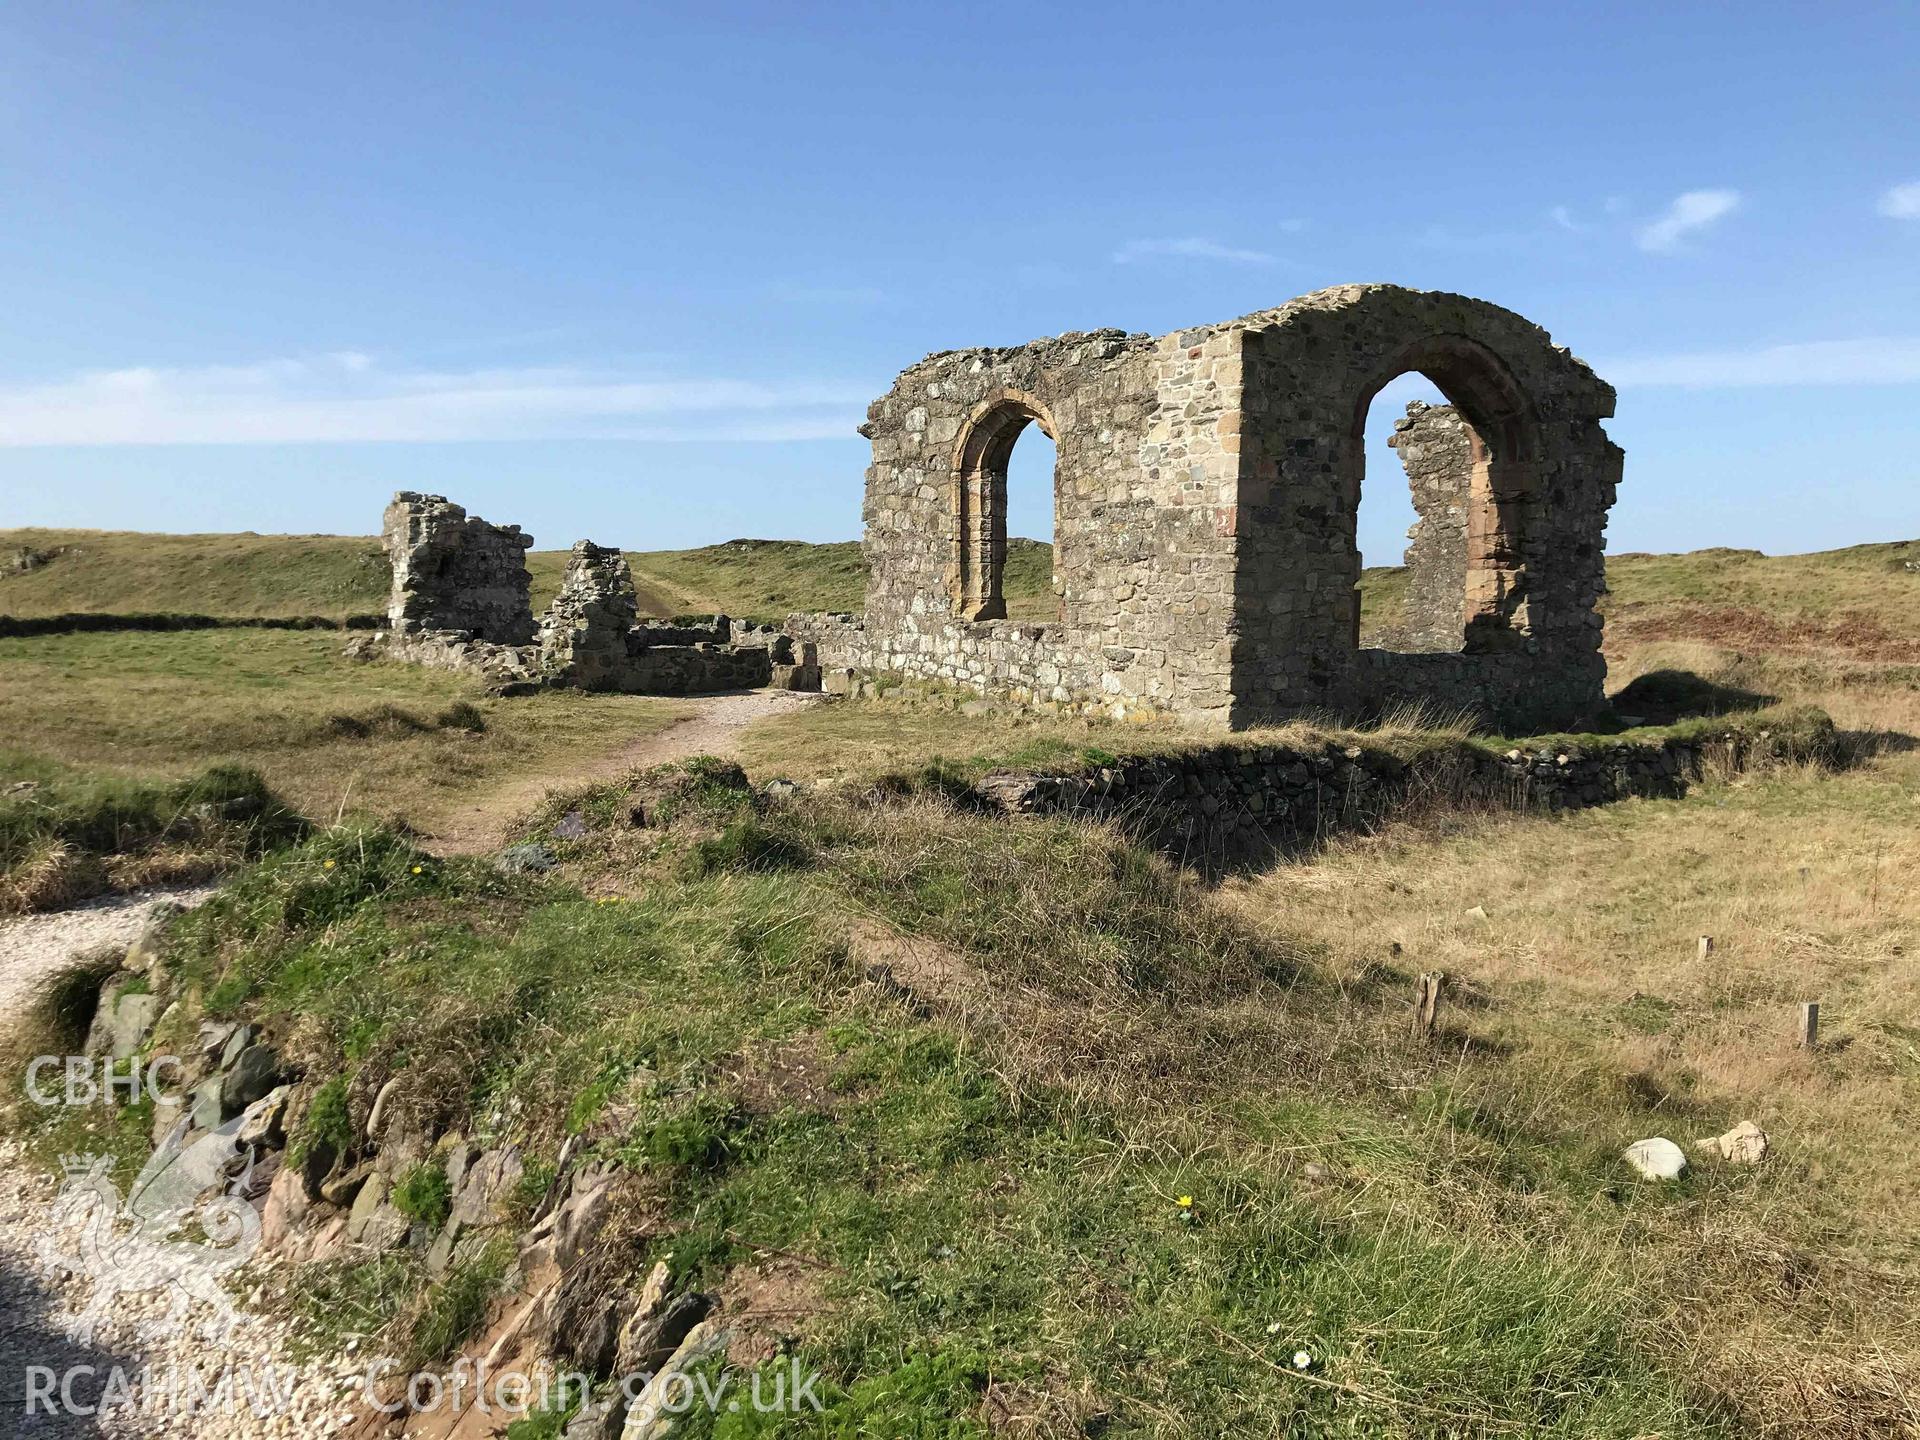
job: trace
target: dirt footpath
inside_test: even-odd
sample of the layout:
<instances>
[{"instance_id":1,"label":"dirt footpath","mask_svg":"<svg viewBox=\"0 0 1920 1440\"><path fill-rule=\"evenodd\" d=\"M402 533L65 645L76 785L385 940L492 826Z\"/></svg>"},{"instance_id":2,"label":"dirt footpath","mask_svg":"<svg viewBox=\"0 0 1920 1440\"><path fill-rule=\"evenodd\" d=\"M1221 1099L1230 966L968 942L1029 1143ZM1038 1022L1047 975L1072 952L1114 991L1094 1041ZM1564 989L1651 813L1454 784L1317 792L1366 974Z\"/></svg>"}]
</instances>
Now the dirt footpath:
<instances>
[{"instance_id":1,"label":"dirt footpath","mask_svg":"<svg viewBox=\"0 0 1920 1440\"><path fill-rule=\"evenodd\" d=\"M632 771L701 754L726 757L736 752L739 734L758 721L821 701L820 694L775 690L758 690L690 699L682 716L666 729L648 734L618 749L568 771L521 776L492 791L463 803L422 841L424 848L441 855L486 853L503 847L509 825L533 808L550 789L616 779Z\"/></svg>"}]
</instances>

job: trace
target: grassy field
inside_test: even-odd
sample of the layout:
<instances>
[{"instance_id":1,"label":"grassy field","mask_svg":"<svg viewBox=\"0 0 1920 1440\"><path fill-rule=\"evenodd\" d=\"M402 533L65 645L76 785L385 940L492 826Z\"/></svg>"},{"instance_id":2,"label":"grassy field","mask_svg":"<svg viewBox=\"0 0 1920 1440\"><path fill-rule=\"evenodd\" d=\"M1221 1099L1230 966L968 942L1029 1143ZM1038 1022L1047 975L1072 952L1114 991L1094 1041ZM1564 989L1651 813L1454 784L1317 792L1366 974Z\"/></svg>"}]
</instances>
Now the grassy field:
<instances>
[{"instance_id":1,"label":"grassy field","mask_svg":"<svg viewBox=\"0 0 1920 1440\"><path fill-rule=\"evenodd\" d=\"M1916 1094L1914 982L1898 959L1916 931L1913 756L1838 777L1793 770L1558 820L1474 821L1392 833L1211 891L1101 829L1054 821L1009 826L924 795L886 806L825 792L772 806L713 766L557 798L524 832L557 848L562 873L538 882L429 858L380 831L331 830L252 869L175 941L183 1015L247 1016L297 1040L301 1063L361 1094L386 1085L450 1132L516 1139L542 1161L570 1134L620 1176L619 1276L665 1257L681 1285L727 1289L770 1261L801 1264L785 1345L828 1377L826 1433L981 1435L1008 1413L1038 1421L1033 1433L1690 1436L1903 1434L1920 1370L1911 1182L1897 1156ZM344 1306L418 1364L449 1357L446 1297L466 1281L383 1260L301 1276L284 1298L326 1330ZM1659 1132L1688 1143L1751 1116L1769 1129L1777 1152L1756 1170L1703 1161L1674 1186L1636 1184L1616 1158L1625 1142ZM1446 968L1454 998L1436 1044L1407 1044L1405 999L1415 970ZM1817 1056L1790 1047L1791 1006L1812 993L1829 1006L1829 1045ZM560 841L550 828L562 809L583 815L587 834ZM624 821L635 798L658 820L645 831Z\"/></svg>"},{"instance_id":2,"label":"grassy field","mask_svg":"<svg viewBox=\"0 0 1920 1440\"><path fill-rule=\"evenodd\" d=\"M922 794L876 804L855 784L768 804L721 769L571 791L527 824L563 861L540 881L425 857L390 829L326 829L241 871L228 899L179 936L184 1027L203 1012L247 1016L297 1037L308 1072L435 1095L439 1126L471 1134L511 1095L510 1135L543 1160L574 1132L621 1175L627 1264L667 1257L682 1283L730 1287L777 1256L804 1257L807 1279L789 1344L830 1378L829 1434L1043 1433L1869 1437L1920 1434L1920 1220L1907 1153L1919 1096L1920 667L1911 544L1804 557L1616 557L1609 608L1610 688L1676 670L1743 704L1819 704L1851 735L1852 768L1787 767L1564 817L1434 815L1209 889L1104 830L1054 821L1009 825ZM82 787L124 776L123 812L166 820L186 793L138 788L240 760L322 821L347 804L414 818L532 765L557 779L610 736L669 722L674 702L571 696L487 703L447 674L342 661L337 633L80 634L0 642L7 774ZM815 706L745 732L747 775L863 777L926 763L1058 762L1183 742L1175 728L960 713L940 694ZM443 1319L456 1282L390 1260L303 1276L285 1301L323 1326L344 1308L376 1317L383 1344L423 1361L458 1347ZM1775 1153L1753 1170L1702 1159L1674 1186L1635 1183L1617 1153L1647 1134L1690 1143L1750 1117L1770 1133ZM655 580L681 601L752 589L722 545ZM1440 1041L1407 1043L1412 976L1439 969L1450 978ZM1791 1044L1797 1005L1822 1002L1821 1050ZM825 579L790 547L769 596ZM586 817L584 838L553 837L561 809ZM866 979L882 963L910 995ZM655 827L624 823L638 797Z\"/></svg>"},{"instance_id":3,"label":"grassy field","mask_svg":"<svg viewBox=\"0 0 1920 1440\"><path fill-rule=\"evenodd\" d=\"M390 574L378 541L371 536L177 535L80 530L0 529L0 615L26 618L69 613L181 613L233 617L343 617L385 612ZM856 611L864 606L865 572L857 541L823 545L787 541L740 540L688 550L629 553L642 613L659 616L707 612L771 620L798 610ZM1013 540L1005 585L1014 619L1050 619L1051 547L1031 541ZM533 606L540 612L559 589L568 555L564 550L535 550L528 554ZM31 569L7 569L22 554L42 557Z\"/></svg>"},{"instance_id":4,"label":"grassy field","mask_svg":"<svg viewBox=\"0 0 1920 1440\"><path fill-rule=\"evenodd\" d=\"M429 827L455 802L511 774L548 773L561 782L589 759L668 724L680 708L675 700L552 692L511 702L489 699L472 679L414 666L345 660L337 631L211 630L186 632L106 632L0 639L0 780L39 779L45 771L178 780L216 763L257 769L276 793L305 815L331 818L348 810Z\"/></svg>"}]
</instances>

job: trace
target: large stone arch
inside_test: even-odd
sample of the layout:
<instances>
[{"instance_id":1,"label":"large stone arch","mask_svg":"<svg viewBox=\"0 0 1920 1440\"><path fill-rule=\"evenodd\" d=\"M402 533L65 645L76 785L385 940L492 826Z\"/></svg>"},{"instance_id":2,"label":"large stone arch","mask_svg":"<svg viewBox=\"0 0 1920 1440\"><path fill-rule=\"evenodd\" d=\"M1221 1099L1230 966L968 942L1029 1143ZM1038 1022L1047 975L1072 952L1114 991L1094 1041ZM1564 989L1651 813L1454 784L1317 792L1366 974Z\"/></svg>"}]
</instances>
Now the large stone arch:
<instances>
[{"instance_id":1,"label":"large stone arch","mask_svg":"<svg viewBox=\"0 0 1920 1440\"><path fill-rule=\"evenodd\" d=\"M1600 707L1604 674L1596 603L1604 588L1604 529L1622 459L1599 423L1613 411L1614 391L1540 328L1509 310L1467 297L1384 286L1349 286L1320 292L1244 320L1246 344L1235 698L1239 724L1316 708L1360 714L1418 702L1442 710L1468 710L1507 726L1564 723ZM1473 468L1462 653L1404 654L1358 648L1356 619L1359 558L1355 533L1367 405L1387 381L1415 370L1431 379L1468 424Z\"/></svg>"},{"instance_id":2,"label":"large stone arch","mask_svg":"<svg viewBox=\"0 0 1920 1440\"><path fill-rule=\"evenodd\" d=\"M1613 391L1541 329L1508 310L1462 296L1372 285L1335 287L1229 322L1152 337L1104 331L932 355L900 374L860 429L872 442L864 511L869 580L864 619L819 631L825 664L913 675L1033 702L1114 713L1166 710L1214 727L1252 725L1306 712L1366 713L1407 701L1473 711L1502 726L1570 724L1602 703L1599 617L1605 525L1622 459L1599 424L1613 410ZM1356 519L1365 406L1389 378L1413 369L1432 377L1473 431L1464 452L1478 493L1459 654L1360 650L1355 633ZM1005 557L1004 468L1015 437L1036 421L1055 439L1055 622L1013 624L992 582Z\"/></svg>"}]
</instances>

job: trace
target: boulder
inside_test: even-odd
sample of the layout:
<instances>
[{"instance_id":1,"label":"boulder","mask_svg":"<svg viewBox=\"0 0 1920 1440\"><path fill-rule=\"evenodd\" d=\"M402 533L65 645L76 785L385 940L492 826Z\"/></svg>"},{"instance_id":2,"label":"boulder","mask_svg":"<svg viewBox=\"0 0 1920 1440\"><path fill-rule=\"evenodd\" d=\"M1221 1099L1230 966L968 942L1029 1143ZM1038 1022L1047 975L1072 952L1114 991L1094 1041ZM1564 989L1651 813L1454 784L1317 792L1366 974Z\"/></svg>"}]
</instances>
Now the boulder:
<instances>
[{"instance_id":1,"label":"boulder","mask_svg":"<svg viewBox=\"0 0 1920 1440\"><path fill-rule=\"evenodd\" d=\"M178 1136L152 1155L128 1191L124 1208L146 1228L159 1232L194 1208L207 1193L225 1189L228 1178L244 1164L245 1147L237 1140L238 1120L182 1145Z\"/></svg>"},{"instance_id":2,"label":"boulder","mask_svg":"<svg viewBox=\"0 0 1920 1440\"><path fill-rule=\"evenodd\" d=\"M220 1096L222 1108L226 1115L237 1115L266 1096L280 1084L283 1072L279 1055L272 1047L262 1044L253 1044L242 1050L222 1078Z\"/></svg>"},{"instance_id":3,"label":"boulder","mask_svg":"<svg viewBox=\"0 0 1920 1440\"><path fill-rule=\"evenodd\" d=\"M221 1100L222 1080L216 1075L200 1082L187 1094L186 1107L194 1129L205 1131L217 1130L225 1117Z\"/></svg>"},{"instance_id":4,"label":"boulder","mask_svg":"<svg viewBox=\"0 0 1920 1440\"><path fill-rule=\"evenodd\" d=\"M1643 1178L1663 1181L1676 1179L1685 1172L1687 1165L1684 1153L1676 1143L1664 1137L1652 1137L1634 1142L1623 1153L1623 1158Z\"/></svg>"},{"instance_id":5,"label":"boulder","mask_svg":"<svg viewBox=\"0 0 1920 1440\"><path fill-rule=\"evenodd\" d=\"M241 1027L231 1022L203 1021L198 1026L195 1043L199 1055L209 1064L216 1064L220 1061L229 1042Z\"/></svg>"},{"instance_id":6,"label":"boulder","mask_svg":"<svg viewBox=\"0 0 1920 1440\"><path fill-rule=\"evenodd\" d=\"M280 1247L305 1219L311 1208L302 1179L297 1170L289 1166L281 1169L276 1175L268 1192L262 1216L261 1243L269 1249Z\"/></svg>"},{"instance_id":7,"label":"boulder","mask_svg":"<svg viewBox=\"0 0 1920 1440\"><path fill-rule=\"evenodd\" d=\"M148 989L143 978L121 971L102 984L98 1005L82 1050L86 1055L124 1060L138 1054L150 1035L161 1012L162 998Z\"/></svg>"},{"instance_id":8,"label":"boulder","mask_svg":"<svg viewBox=\"0 0 1920 1440\"><path fill-rule=\"evenodd\" d=\"M280 1085L247 1107L242 1115L237 1135L241 1143L264 1148L279 1148L285 1141L284 1123L293 1091L290 1086Z\"/></svg>"},{"instance_id":9,"label":"boulder","mask_svg":"<svg viewBox=\"0 0 1920 1440\"><path fill-rule=\"evenodd\" d=\"M139 974L150 974L158 965L161 957L165 930L173 918L184 912L184 907L173 901L162 901L155 905L142 929L130 945L122 963L127 970Z\"/></svg>"},{"instance_id":10,"label":"boulder","mask_svg":"<svg viewBox=\"0 0 1920 1440\"><path fill-rule=\"evenodd\" d=\"M338 1175L330 1177L322 1181L319 1186L319 1198L330 1204L345 1206L350 1206L374 1172L374 1168L370 1162L364 1162Z\"/></svg>"},{"instance_id":11,"label":"boulder","mask_svg":"<svg viewBox=\"0 0 1920 1440\"><path fill-rule=\"evenodd\" d=\"M539 843L524 843L509 847L500 854L495 863L497 868L509 874L540 874L553 870L557 862L551 850Z\"/></svg>"},{"instance_id":12,"label":"boulder","mask_svg":"<svg viewBox=\"0 0 1920 1440\"><path fill-rule=\"evenodd\" d=\"M1746 1119L1722 1135L1706 1138L1696 1142L1695 1149L1713 1153L1729 1163L1748 1165L1759 1163L1768 1152L1770 1145L1768 1135L1754 1122Z\"/></svg>"},{"instance_id":13,"label":"boulder","mask_svg":"<svg viewBox=\"0 0 1920 1440\"><path fill-rule=\"evenodd\" d=\"M384 1252L400 1245L406 1238L411 1227L407 1218L385 1200L390 1189L385 1177L375 1170L357 1192L347 1219L346 1238L350 1242L376 1252Z\"/></svg>"},{"instance_id":14,"label":"boulder","mask_svg":"<svg viewBox=\"0 0 1920 1440\"><path fill-rule=\"evenodd\" d=\"M481 1228L501 1224L509 1218L508 1206L524 1172L524 1163L517 1146L510 1145L482 1153L465 1169L451 1206L451 1216L467 1226Z\"/></svg>"}]
</instances>

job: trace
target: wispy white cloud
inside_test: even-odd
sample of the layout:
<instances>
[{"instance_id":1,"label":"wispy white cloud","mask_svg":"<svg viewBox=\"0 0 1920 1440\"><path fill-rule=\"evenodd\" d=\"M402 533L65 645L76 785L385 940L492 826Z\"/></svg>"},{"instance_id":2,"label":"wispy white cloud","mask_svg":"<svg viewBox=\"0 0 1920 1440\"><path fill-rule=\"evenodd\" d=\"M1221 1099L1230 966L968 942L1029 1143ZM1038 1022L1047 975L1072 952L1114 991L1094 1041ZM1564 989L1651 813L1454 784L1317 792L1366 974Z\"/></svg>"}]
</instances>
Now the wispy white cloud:
<instances>
[{"instance_id":1,"label":"wispy white cloud","mask_svg":"<svg viewBox=\"0 0 1920 1440\"><path fill-rule=\"evenodd\" d=\"M1254 264L1274 264L1279 257L1266 252L1230 246L1202 237L1142 239L1128 241L1113 253L1112 259L1115 264L1128 264L1154 258L1172 257Z\"/></svg>"},{"instance_id":2,"label":"wispy white cloud","mask_svg":"<svg viewBox=\"0 0 1920 1440\"><path fill-rule=\"evenodd\" d=\"M1891 186L1883 192L1878 201L1878 212L1885 217L1903 220L1920 220L1920 180Z\"/></svg>"},{"instance_id":3,"label":"wispy white cloud","mask_svg":"<svg viewBox=\"0 0 1920 1440\"><path fill-rule=\"evenodd\" d=\"M1731 189L1704 189L1682 193L1673 200L1664 213L1635 232L1636 243L1643 250L1656 253L1670 252L1677 248L1682 239L1714 223L1734 211L1742 201L1739 192Z\"/></svg>"},{"instance_id":4,"label":"wispy white cloud","mask_svg":"<svg viewBox=\"0 0 1920 1440\"><path fill-rule=\"evenodd\" d=\"M1564 230L1577 232L1582 230L1586 227L1575 220L1569 207L1565 205L1555 205L1549 212L1551 218L1555 225Z\"/></svg>"},{"instance_id":5,"label":"wispy white cloud","mask_svg":"<svg viewBox=\"0 0 1920 1440\"><path fill-rule=\"evenodd\" d=\"M1618 386L1700 388L1773 386L1890 385L1920 383L1920 336L1866 338L1786 344L1746 350L1707 351L1622 359L1595 365L1598 373Z\"/></svg>"},{"instance_id":6,"label":"wispy white cloud","mask_svg":"<svg viewBox=\"0 0 1920 1440\"><path fill-rule=\"evenodd\" d=\"M654 377L571 366L443 371L390 368L357 351L315 357L271 360L247 366L145 367L83 373L48 383L0 385L0 446L486 441L567 438L675 440L804 440L851 437L874 387L862 383Z\"/></svg>"}]
</instances>

